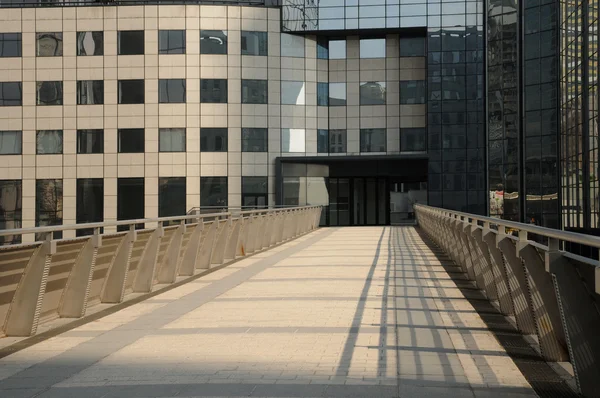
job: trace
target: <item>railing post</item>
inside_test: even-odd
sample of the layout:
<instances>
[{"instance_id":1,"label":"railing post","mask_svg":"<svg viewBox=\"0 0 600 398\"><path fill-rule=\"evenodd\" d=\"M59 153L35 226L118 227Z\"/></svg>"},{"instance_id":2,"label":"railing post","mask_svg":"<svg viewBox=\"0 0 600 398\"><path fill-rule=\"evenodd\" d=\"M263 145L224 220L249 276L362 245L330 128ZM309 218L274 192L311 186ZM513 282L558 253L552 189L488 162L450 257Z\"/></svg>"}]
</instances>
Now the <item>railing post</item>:
<instances>
[{"instance_id":1,"label":"railing post","mask_svg":"<svg viewBox=\"0 0 600 398\"><path fill-rule=\"evenodd\" d=\"M108 270L100 296L101 303L119 303L123 300L126 280L129 269L131 254L133 243L136 239L136 234L135 225L131 224L128 232L124 235L113 256L110 264Z\"/></svg>"},{"instance_id":2,"label":"railing post","mask_svg":"<svg viewBox=\"0 0 600 398\"><path fill-rule=\"evenodd\" d=\"M232 225L231 220L231 215L229 215L227 220L221 223L222 225L214 247L213 254L211 257L211 265L219 265L223 263L224 259L224 255Z\"/></svg>"},{"instance_id":3,"label":"railing post","mask_svg":"<svg viewBox=\"0 0 600 398\"><path fill-rule=\"evenodd\" d=\"M270 246L274 246L277 242L278 234L281 220L281 216L279 212L274 212L273 217L273 223L271 229Z\"/></svg>"},{"instance_id":4,"label":"railing post","mask_svg":"<svg viewBox=\"0 0 600 398\"><path fill-rule=\"evenodd\" d=\"M198 257L200 247L204 224L203 223L202 218L198 217L196 226L195 226L193 231L190 236L187 244L185 250L180 266L179 265L178 275L183 276L190 276L194 275L195 268Z\"/></svg>"},{"instance_id":5,"label":"railing post","mask_svg":"<svg viewBox=\"0 0 600 398\"><path fill-rule=\"evenodd\" d=\"M476 247L472 233L472 226L467 219L465 219L461 228L461 231L463 235L463 241L465 245L466 252L465 255L471 263L472 270L475 277L474 281L475 281L478 288L485 291L486 286L483 277L483 267L481 263L481 258L477 254Z\"/></svg>"},{"instance_id":6,"label":"railing post","mask_svg":"<svg viewBox=\"0 0 600 398\"><path fill-rule=\"evenodd\" d=\"M240 238L240 234L242 226L242 222L243 218L241 217L231 221L233 222L232 229L229 240L228 240L226 249L224 255L224 260L232 260L236 258L236 252Z\"/></svg>"},{"instance_id":7,"label":"railing post","mask_svg":"<svg viewBox=\"0 0 600 398\"><path fill-rule=\"evenodd\" d=\"M496 232L491 231L489 222L484 223L483 240L486 244L490 255L490 264L494 270L493 272L498 296L498 300L501 312L506 315L513 315L515 314L512 298L511 300L508 278L505 265L505 261L502 253L496 245Z\"/></svg>"},{"instance_id":8,"label":"railing post","mask_svg":"<svg viewBox=\"0 0 600 398\"><path fill-rule=\"evenodd\" d=\"M261 237L261 244L262 248L266 248L270 246L271 232L273 225L273 217L271 213L265 213L265 225L263 233Z\"/></svg>"},{"instance_id":9,"label":"railing post","mask_svg":"<svg viewBox=\"0 0 600 398\"><path fill-rule=\"evenodd\" d=\"M236 251L236 255L241 256L245 256L247 253L247 243L248 239L251 220L251 217L246 217L246 219L242 213L241 218L241 225L240 236L237 247Z\"/></svg>"},{"instance_id":10,"label":"railing post","mask_svg":"<svg viewBox=\"0 0 600 398\"><path fill-rule=\"evenodd\" d=\"M182 242L186 229L185 221L181 221L180 224L174 232L164 254L161 265L158 271L157 279L158 283L165 283L169 284L175 282L177 275L177 271Z\"/></svg>"},{"instance_id":11,"label":"railing post","mask_svg":"<svg viewBox=\"0 0 600 398\"><path fill-rule=\"evenodd\" d=\"M495 277L493 268L491 264L490 254L487 246L483 240L483 231L479 228L476 220L472 220L471 232L471 236L473 240L473 245L475 249L475 252L480 264L480 269L482 273L482 279L487 297L492 300L498 300L498 294L495 282ZM488 224L488 230L489 228L489 222Z\"/></svg>"},{"instance_id":12,"label":"railing post","mask_svg":"<svg viewBox=\"0 0 600 398\"><path fill-rule=\"evenodd\" d=\"M163 222L158 222L158 224L145 246L138 264L137 271L132 286L133 292L141 293L146 292L150 292L152 289L160 244L161 240L164 235Z\"/></svg>"},{"instance_id":13,"label":"railing post","mask_svg":"<svg viewBox=\"0 0 600 398\"><path fill-rule=\"evenodd\" d=\"M214 244L218 230L218 226L219 220L215 218L211 223L209 227L204 229L206 233L201 244L198 259L196 266L197 269L210 269L211 260L213 249Z\"/></svg>"}]
</instances>

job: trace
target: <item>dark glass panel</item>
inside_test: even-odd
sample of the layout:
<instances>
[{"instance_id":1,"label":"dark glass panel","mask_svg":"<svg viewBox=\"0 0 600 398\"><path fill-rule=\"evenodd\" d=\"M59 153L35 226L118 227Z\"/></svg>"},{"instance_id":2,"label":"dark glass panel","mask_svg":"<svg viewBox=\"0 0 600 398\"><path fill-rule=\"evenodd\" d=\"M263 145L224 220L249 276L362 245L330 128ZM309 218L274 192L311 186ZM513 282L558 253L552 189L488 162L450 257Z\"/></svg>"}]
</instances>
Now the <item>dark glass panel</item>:
<instances>
[{"instance_id":1,"label":"dark glass panel","mask_svg":"<svg viewBox=\"0 0 600 398\"><path fill-rule=\"evenodd\" d=\"M80 223L103 222L104 198L104 186L102 178L97 178L93 179L77 179L76 215L76 223ZM77 230L77 236L87 235L93 233L93 231L89 229Z\"/></svg>"},{"instance_id":2,"label":"dark glass panel","mask_svg":"<svg viewBox=\"0 0 600 398\"><path fill-rule=\"evenodd\" d=\"M22 57L22 33L0 33L0 57Z\"/></svg>"},{"instance_id":3,"label":"dark glass panel","mask_svg":"<svg viewBox=\"0 0 600 398\"><path fill-rule=\"evenodd\" d=\"M22 82L0 82L0 106L22 106Z\"/></svg>"},{"instance_id":4,"label":"dark glass panel","mask_svg":"<svg viewBox=\"0 0 600 398\"><path fill-rule=\"evenodd\" d=\"M62 225L63 215L63 181L59 179L45 179L41 180L36 180L36 199L35 218L37 227L47 226ZM62 232L58 231L54 233L54 239L58 239L62 238ZM36 240L42 240L45 234L36 234Z\"/></svg>"},{"instance_id":5,"label":"dark glass panel","mask_svg":"<svg viewBox=\"0 0 600 398\"><path fill-rule=\"evenodd\" d=\"M0 155L20 155L22 152L22 131L0 131Z\"/></svg>"},{"instance_id":6,"label":"dark glass panel","mask_svg":"<svg viewBox=\"0 0 600 398\"><path fill-rule=\"evenodd\" d=\"M186 152L186 128L159 128L159 152Z\"/></svg>"},{"instance_id":7,"label":"dark glass panel","mask_svg":"<svg viewBox=\"0 0 600 398\"><path fill-rule=\"evenodd\" d=\"M227 32L220 30L200 30L200 54L227 54Z\"/></svg>"},{"instance_id":8,"label":"dark glass panel","mask_svg":"<svg viewBox=\"0 0 600 398\"><path fill-rule=\"evenodd\" d=\"M77 130L77 154L94 154L103 153L104 145L104 131L101 129L90 129L86 130Z\"/></svg>"},{"instance_id":9,"label":"dark glass panel","mask_svg":"<svg viewBox=\"0 0 600 398\"><path fill-rule=\"evenodd\" d=\"M46 81L44 82L37 82L37 105L62 105L63 101L63 81Z\"/></svg>"},{"instance_id":10,"label":"dark glass panel","mask_svg":"<svg viewBox=\"0 0 600 398\"><path fill-rule=\"evenodd\" d=\"M268 49L268 36L267 32L241 31L241 54L243 55L266 56Z\"/></svg>"},{"instance_id":11,"label":"dark glass panel","mask_svg":"<svg viewBox=\"0 0 600 398\"><path fill-rule=\"evenodd\" d=\"M362 82L360 85L360 105L385 105L386 101L386 82Z\"/></svg>"},{"instance_id":12,"label":"dark glass panel","mask_svg":"<svg viewBox=\"0 0 600 398\"><path fill-rule=\"evenodd\" d=\"M201 152L227 152L228 142L228 128L200 128L200 148Z\"/></svg>"},{"instance_id":13,"label":"dark glass panel","mask_svg":"<svg viewBox=\"0 0 600 398\"><path fill-rule=\"evenodd\" d=\"M0 229L17 229L22 227L22 180L0 180ZM7 236L0 236L0 245L21 243L21 235L9 235Z\"/></svg>"},{"instance_id":14,"label":"dark glass panel","mask_svg":"<svg viewBox=\"0 0 600 398\"><path fill-rule=\"evenodd\" d=\"M119 104L143 104L145 100L145 87L144 80L118 80L118 94Z\"/></svg>"},{"instance_id":15,"label":"dark glass panel","mask_svg":"<svg viewBox=\"0 0 600 398\"><path fill-rule=\"evenodd\" d=\"M242 95L242 103L249 104L267 104L268 100L268 84L267 80L253 80L243 79L241 83Z\"/></svg>"},{"instance_id":16,"label":"dark glass panel","mask_svg":"<svg viewBox=\"0 0 600 398\"><path fill-rule=\"evenodd\" d=\"M132 129L118 129L118 153L143 153L145 147L144 128L134 128Z\"/></svg>"},{"instance_id":17,"label":"dark glass panel","mask_svg":"<svg viewBox=\"0 0 600 398\"><path fill-rule=\"evenodd\" d=\"M78 105L85 105L104 104L104 81L100 80L96 80L92 81L77 81L77 101Z\"/></svg>"},{"instance_id":18,"label":"dark glass panel","mask_svg":"<svg viewBox=\"0 0 600 398\"><path fill-rule=\"evenodd\" d=\"M62 154L63 150L63 130L38 130L36 136L36 152L38 155L45 154Z\"/></svg>"},{"instance_id":19,"label":"dark glass panel","mask_svg":"<svg viewBox=\"0 0 600 398\"><path fill-rule=\"evenodd\" d=\"M145 46L144 45L145 41L144 36L144 30L136 30L134 31L118 31L118 55L143 55Z\"/></svg>"},{"instance_id":20,"label":"dark glass panel","mask_svg":"<svg viewBox=\"0 0 600 398\"><path fill-rule=\"evenodd\" d=\"M386 129L360 129L360 148L361 152L386 152Z\"/></svg>"},{"instance_id":21,"label":"dark glass panel","mask_svg":"<svg viewBox=\"0 0 600 398\"><path fill-rule=\"evenodd\" d=\"M200 204L202 208L206 206L226 208L228 201L228 182L227 177L200 177Z\"/></svg>"},{"instance_id":22,"label":"dark glass panel","mask_svg":"<svg viewBox=\"0 0 600 398\"><path fill-rule=\"evenodd\" d=\"M143 219L144 217L145 201L144 178L118 178L117 183L117 220L126 220ZM142 229L145 225L142 223L136 225L136 229ZM127 230L129 226L121 226L117 229L123 230Z\"/></svg>"},{"instance_id":23,"label":"dark glass panel","mask_svg":"<svg viewBox=\"0 0 600 398\"><path fill-rule=\"evenodd\" d=\"M228 94L227 87L227 79L201 79L201 86L200 91L201 102L206 103L227 103Z\"/></svg>"},{"instance_id":24,"label":"dark glass panel","mask_svg":"<svg viewBox=\"0 0 600 398\"><path fill-rule=\"evenodd\" d=\"M242 152L267 152L268 148L268 128L242 128Z\"/></svg>"},{"instance_id":25,"label":"dark glass panel","mask_svg":"<svg viewBox=\"0 0 600 398\"><path fill-rule=\"evenodd\" d=\"M186 54L186 30L159 30L159 54Z\"/></svg>"},{"instance_id":26,"label":"dark glass panel","mask_svg":"<svg viewBox=\"0 0 600 398\"><path fill-rule=\"evenodd\" d=\"M77 56L94 56L103 55L103 31L95 31L93 32L77 32Z\"/></svg>"},{"instance_id":27,"label":"dark glass panel","mask_svg":"<svg viewBox=\"0 0 600 398\"><path fill-rule=\"evenodd\" d=\"M159 177L159 217L181 216L186 214L186 177Z\"/></svg>"},{"instance_id":28,"label":"dark glass panel","mask_svg":"<svg viewBox=\"0 0 600 398\"><path fill-rule=\"evenodd\" d=\"M39 57L58 56L62 56L63 50L63 36L62 32L55 33L47 32L42 33L36 33L36 55Z\"/></svg>"},{"instance_id":29,"label":"dark glass panel","mask_svg":"<svg viewBox=\"0 0 600 398\"><path fill-rule=\"evenodd\" d=\"M186 79L159 79L159 103L186 103Z\"/></svg>"}]
</instances>

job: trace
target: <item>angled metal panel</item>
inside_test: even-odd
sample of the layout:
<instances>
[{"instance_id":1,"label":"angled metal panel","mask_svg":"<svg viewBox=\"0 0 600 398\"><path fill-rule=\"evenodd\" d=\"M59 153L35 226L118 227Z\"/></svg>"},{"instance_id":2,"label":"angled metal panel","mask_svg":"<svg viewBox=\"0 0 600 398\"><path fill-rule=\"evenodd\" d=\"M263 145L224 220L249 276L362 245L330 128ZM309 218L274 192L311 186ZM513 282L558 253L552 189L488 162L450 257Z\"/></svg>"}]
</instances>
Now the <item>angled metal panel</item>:
<instances>
[{"instance_id":1,"label":"angled metal panel","mask_svg":"<svg viewBox=\"0 0 600 398\"><path fill-rule=\"evenodd\" d=\"M133 292L150 292L152 289L161 240L164 235L164 230L161 222L157 227L150 237L145 247L138 265L132 287Z\"/></svg>"},{"instance_id":2,"label":"angled metal panel","mask_svg":"<svg viewBox=\"0 0 600 398\"><path fill-rule=\"evenodd\" d=\"M208 227L204 226L205 234L202 241L196 266L197 269L209 269L214 243L216 238L217 230L217 226L218 220L213 220Z\"/></svg>"},{"instance_id":3,"label":"angled metal panel","mask_svg":"<svg viewBox=\"0 0 600 398\"><path fill-rule=\"evenodd\" d=\"M242 226L242 218L237 218L232 220L232 224L230 237L227 242L227 246L224 255L224 260L232 260L236 258L236 252L240 238L240 234Z\"/></svg>"},{"instance_id":4,"label":"angled metal panel","mask_svg":"<svg viewBox=\"0 0 600 398\"><path fill-rule=\"evenodd\" d=\"M498 295L498 302L502 313L506 315L514 315L515 312L509 289L507 272L505 267L503 255L496 245L496 233L489 231L484 234L483 239L487 245L490 256L490 262L494 271L494 276L496 288Z\"/></svg>"},{"instance_id":5,"label":"angled metal panel","mask_svg":"<svg viewBox=\"0 0 600 398\"><path fill-rule=\"evenodd\" d=\"M203 223L201 219L200 219L197 225L193 226L193 230L191 234L189 239L178 270L178 275L183 276L190 276L194 275L195 267L199 252L203 230Z\"/></svg>"},{"instance_id":6,"label":"angled metal panel","mask_svg":"<svg viewBox=\"0 0 600 398\"><path fill-rule=\"evenodd\" d=\"M484 289L488 298L492 300L498 300L498 295L496 283L495 284L496 277L494 273L494 268L491 262L491 256L487 245L483 240L483 231L478 228L474 228L471 233L474 243L474 249L475 249L477 258L479 259L481 272L484 285Z\"/></svg>"},{"instance_id":7,"label":"angled metal panel","mask_svg":"<svg viewBox=\"0 0 600 398\"><path fill-rule=\"evenodd\" d=\"M224 255L231 230L232 225L231 218L227 218L229 219L220 221L221 226L220 226L218 235L213 252L211 259L211 264L219 265L223 263L224 259Z\"/></svg>"},{"instance_id":8,"label":"angled metal panel","mask_svg":"<svg viewBox=\"0 0 600 398\"><path fill-rule=\"evenodd\" d=\"M122 238L112 258L104 284L100 296L101 303L118 303L122 302L124 295L126 278L128 271L132 247L136 237L136 231L132 229L126 234Z\"/></svg>"},{"instance_id":9,"label":"angled metal panel","mask_svg":"<svg viewBox=\"0 0 600 398\"><path fill-rule=\"evenodd\" d=\"M182 242L186 227L185 223L182 221L172 235L169 243L167 247L160 266L158 270L157 279L158 283L171 283L175 282L177 275L177 271Z\"/></svg>"}]
</instances>

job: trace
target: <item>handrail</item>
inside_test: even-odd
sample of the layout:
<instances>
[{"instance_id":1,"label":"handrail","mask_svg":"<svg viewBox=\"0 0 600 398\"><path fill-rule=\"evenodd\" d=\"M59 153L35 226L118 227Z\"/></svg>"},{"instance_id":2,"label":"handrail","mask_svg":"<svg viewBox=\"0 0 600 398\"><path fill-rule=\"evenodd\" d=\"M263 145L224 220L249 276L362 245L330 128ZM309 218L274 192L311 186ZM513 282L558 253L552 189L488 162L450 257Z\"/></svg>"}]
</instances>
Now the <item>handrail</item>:
<instances>
[{"instance_id":1,"label":"handrail","mask_svg":"<svg viewBox=\"0 0 600 398\"><path fill-rule=\"evenodd\" d=\"M68 1L44 2L38 0L29 2L26 1L0 2L0 8L41 8L64 7L96 7L119 6L161 5L226 5L234 6L238 5L247 6L259 6L268 8L279 7L275 5L265 4L265 0L172 0L98 0L76 1L78 0Z\"/></svg>"}]
</instances>

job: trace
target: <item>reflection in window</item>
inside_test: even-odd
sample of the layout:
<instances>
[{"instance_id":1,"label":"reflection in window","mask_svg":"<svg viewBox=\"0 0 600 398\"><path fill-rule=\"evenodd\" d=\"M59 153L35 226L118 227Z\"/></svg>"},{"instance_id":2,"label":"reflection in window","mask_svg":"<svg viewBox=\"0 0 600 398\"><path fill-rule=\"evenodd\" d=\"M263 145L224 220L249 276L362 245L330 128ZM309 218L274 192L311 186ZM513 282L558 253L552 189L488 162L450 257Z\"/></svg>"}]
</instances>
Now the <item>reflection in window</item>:
<instances>
[{"instance_id":1,"label":"reflection in window","mask_svg":"<svg viewBox=\"0 0 600 398\"><path fill-rule=\"evenodd\" d=\"M103 178L95 178L93 179L77 179L76 212L76 223L82 223L103 222L104 196ZM89 229L83 229L76 232L77 236L88 235L93 233L93 230Z\"/></svg>"},{"instance_id":2,"label":"reflection in window","mask_svg":"<svg viewBox=\"0 0 600 398\"><path fill-rule=\"evenodd\" d=\"M101 129L87 129L83 130L77 130L77 154L98 154L103 153L104 141L104 131Z\"/></svg>"},{"instance_id":3,"label":"reflection in window","mask_svg":"<svg viewBox=\"0 0 600 398\"><path fill-rule=\"evenodd\" d=\"M305 42L304 37L300 35L296 35L281 33L281 56L294 57L305 57Z\"/></svg>"},{"instance_id":4,"label":"reflection in window","mask_svg":"<svg viewBox=\"0 0 600 398\"><path fill-rule=\"evenodd\" d=\"M159 54L185 54L186 50L185 30L159 30Z\"/></svg>"},{"instance_id":5,"label":"reflection in window","mask_svg":"<svg viewBox=\"0 0 600 398\"><path fill-rule=\"evenodd\" d=\"M400 131L400 152L422 152L427 150L427 134L425 128L401 128Z\"/></svg>"},{"instance_id":6,"label":"reflection in window","mask_svg":"<svg viewBox=\"0 0 600 398\"><path fill-rule=\"evenodd\" d=\"M305 105L305 83L297 81L281 81L281 104L298 105Z\"/></svg>"},{"instance_id":7,"label":"reflection in window","mask_svg":"<svg viewBox=\"0 0 600 398\"><path fill-rule=\"evenodd\" d=\"M181 216L186 214L186 177L159 177L159 217Z\"/></svg>"},{"instance_id":8,"label":"reflection in window","mask_svg":"<svg viewBox=\"0 0 600 398\"><path fill-rule=\"evenodd\" d=\"M318 37L317 40L317 58L320 59L329 59L329 42L327 38L325 37Z\"/></svg>"},{"instance_id":9,"label":"reflection in window","mask_svg":"<svg viewBox=\"0 0 600 398\"><path fill-rule=\"evenodd\" d=\"M22 57L22 33L0 33L0 57Z\"/></svg>"},{"instance_id":10,"label":"reflection in window","mask_svg":"<svg viewBox=\"0 0 600 398\"><path fill-rule=\"evenodd\" d=\"M264 207L268 204L267 198L268 190L268 178L265 176L242 176L242 206L259 207L257 208Z\"/></svg>"},{"instance_id":11,"label":"reflection in window","mask_svg":"<svg viewBox=\"0 0 600 398\"><path fill-rule=\"evenodd\" d=\"M201 152L227 152L228 132L228 128L200 128L200 148Z\"/></svg>"},{"instance_id":12,"label":"reflection in window","mask_svg":"<svg viewBox=\"0 0 600 398\"><path fill-rule=\"evenodd\" d=\"M281 151L284 153L288 153L305 152L305 129L283 128L281 130Z\"/></svg>"},{"instance_id":13,"label":"reflection in window","mask_svg":"<svg viewBox=\"0 0 600 398\"><path fill-rule=\"evenodd\" d=\"M346 83L329 83L329 106L346 106Z\"/></svg>"},{"instance_id":14,"label":"reflection in window","mask_svg":"<svg viewBox=\"0 0 600 398\"><path fill-rule=\"evenodd\" d=\"M254 80L242 79L241 85L242 91L242 103L247 104L267 104L268 98L268 84L267 80Z\"/></svg>"},{"instance_id":15,"label":"reflection in window","mask_svg":"<svg viewBox=\"0 0 600 398\"><path fill-rule=\"evenodd\" d=\"M347 145L347 134L346 130L341 129L329 130L329 153L345 153Z\"/></svg>"},{"instance_id":16,"label":"reflection in window","mask_svg":"<svg viewBox=\"0 0 600 398\"><path fill-rule=\"evenodd\" d=\"M400 56L404 57L425 56L425 46L426 40L422 37L400 37Z\"/></svg>"},{"instance_id":17,"label":"reflection in window","mask_svg":"<svg viewBox=\"0 0 600 398\"><path fill-rule=\"evenodd\" d=\"M118 31L118 55L144 55L144 30L133 30L131 31Z\"/></svg>"},{"instance_id":18,"label":"reflection in window","mask_svg":"<svg viewBox=\"0 0 600 398\"><path fill-rule=\"evenodd\" d=\"M386 82L362 82L360 85L360 105L385 105L386 101Z\"/></svg>"},{"instance_id":19,"label":"reflection in window","mask_svg":"<svg viewBox=\"0 0 600 398\"><path fill-rule=\"evenodd\" d=\"M103 55L103 31L95 31L93 32L77 32L77 56L94 56Z\"/></svg>"},{"instance_id":20,"label":"reflection in window","mask_svg":"<svg viewBox=\"0 0 600 398\"><path fill-rule=\"evenodd\" d=\"M56 56L62 56L63 40L63 36L62 32L55 33L47 32L42 33L36 33L36 37L37 51L36 55L39 57Z\"/></svg>"},{"instance_id":21,"label":"reflection in window","mask_svg":"<svg viewBox=\"0 0 600 398\"><path fill-rule=\"evenodd\" d=\"M241 31L241 54L243 55L266 56L268 51L268 36L266 32Z\"/></svg>"},{"instance_id":22,"label":"reflection in window","mask_svg":"<svg viewBox=\"0 0 600 398\"><path fill-rule=\"evenodd\" d=\"M186 79L159 79L159 103L186 103Z\"/></svg>"},{"instance_id":23,"label":"reflection in window","mask_svg":"<svg viewBox=\"0 0 600 398\"><path fill-rule=\"evenodd\" d=\"M360 39L360 58L385 58L386 54L386 42L385 38L377 38L375 39Z\"/></svg>"},{"instance_id":24,"label":"reflection in window","mask_svg":"<svg viewBox=\"0 0 600 398\"><path fill-rule=\"evenodd\" d=\"M186 152L186 132L185 128L159 128L159 152Z\"/></svg>"},{"instance_id":25,"label":"reflection in window","mask_svg":"<svg viewBox=\"0 0 600 398\"><path fill-rule=\"evenodd\" d=\"M242 152L267 152L268 148L268 128L242 128Z\"/></svg>"},{"instance_id":26,"label":"reflection in window","mask_svg":"<svg viewBox=\"0 0 600 398\"><path fill-rule=\"evenodd\" d=\"M143 153L145 147L144 128L132 128L128 129L118 129L118 153Z\"/></svg>"},{"instance_id":27,"label":"reflection in window","mask_svg":"<svg viewBox=\"0 0 600 398\"><path fill-rule=\"evenodd\" d=\"M22 82L0 82L0 106L22 106Z\"/></svg>"},{"instance_id":28,"label":"reflection in window","mask_svg":"<svg viewBox=\"0 0 600 398\"><path fill-rule=\"evenodd\" d=\"M47 81L45 82L37 82L37 105L62 105L63 101L63 81Z\"/></svg>"},{"instance_id":29,"label":"reflection in window","mask_svg":"<svg viewBox=\"0 0 600 398\"><path fill-rule=\"evenodd\" d=\"M35 217L36 227L62 225L63 215L63 181L59 179L42 179L36 181L36 194ZM58 239L62 238L62 231L55 231L53 238ZM44 234L36 234L36 241L44 239Z\"/></svg>"},{"instance_id":30,"label":"reflection in window","mask_svg":"<svg viewBox=\"0 0 600 398\"><path fill-rule=\"evenodd\" d=\"M329 90L329 85L328 83L318 82L317 85L317 105L320 106L328 106Z\"/></svg>"},{"instance_id":31,"label":"reflection in window","mask_svg":"<svg viewBox=\"0 0 600 398\"><path fill-rule=\"evenodd\" d=\"M0 155L18 155L22 153L22 131L0 131Z\"/></svg>"},{"instance_id":32,"label":"reflection in window","mask_svg":"<svg viewBox=\"0 0 600 398\"><path fill-rule=\"evenodd\" d=\"M104 104L104 80L97 80L91 81L77 81L77 105L85 105Z\"/></svg>"},{"instance_id":33,"label":"reflection in window","mask_svg":"<svg viewBox=\"0 0 600 398\"><path fill-rule=\"evenodd\" d=\"M410 81L400 81L400 104L424 104L426 100L426 86L424 80L414 80Z\"/></svg>"},{"instance_id":34,"label":"reflection in window","mask_svg":"<svg viewBox=\"0 0 600 398\"><path fill-rule=\"evenodd\" d=\"M228 94L227 87L227 79L201 79L201 93L200 91L201 102L206 103L227 103Z\"/></svg>"},{"instance_id":35,"label":"reflection in window","mask_svg":"<svg viewBox=\"0 0 600 398\"><path fill-rule=\"evenodd\" d=\"M36 152L38 155L47 154L62 154L63 150L63 130L38 130L36 136Z\"/></svg>"},{"instance_id":36,"label":"reflection in window","mask_svg":"<svg viewBox=\"0 0 600 398\"><path fill-rule=\"evenodd\" d=\"M329 151L329 134L328 130L324 129L318 129L317 132L317 153L328 153Z\"/></svg>"},{"instance_id":37,"label":"reflection in window","mask_svg":"<svg viewBox=\"0 0 600 398\"><path fill-rule=\"evenodd\" d=\"M143 219L144 217L145 200L144 183L144 177L140 178L118 178L117 183L117 220L128 220ZM119 226L118 229L123 230L127 230L129 226ZM143 223L136 225L136 229L140 229L143 228Z\"/></svg>"},{"instance_id":38,"label":"reflection in window","mask_svg":"<svg viewBox=\"0 0 600 398\"><path fill-rule=\"evenodd\" d=\"M386 129L360 129L360 152L386 152Z\"/></svg>"},{"instance_id":39,"label":"reflection in window","mask_svg":"<svg viewBox=\"0 0 600 398\"><path fill-rule=\"evenodd\" d=\"M345 59L346 57L346 40L330 40L329 43L329 59Z\"/></svg>"},{"instance_id":40,"label":"reflection in window","mask_svg":"<svg viewBox=\"0 0 600 398\"><path fill-rule=\"evenodd\" d=\"M227 54L227 32L220 30L201 30L200 33L200 54Z\"/></svg>"},{"instance_id":41,"label":"reflection in window","mask_svg":"<svg viewBox=\"0 0 600 398\"><path fill-rule=\"evenodd\" d=\"M0 230L9 229L17 229L22 227L22 180L0 180ZM0 245L21 243L21 235L9 235L7 236L0 236Z\"/></svg>"},{"instance_id":42,"label":"reflection in window","mask_svg":"<svg viewBox=\"0 0 600 398\"><path fill-rule=\"evenodd\" d=\"M141 80L118 80L118 104L143 104L145 100L145 89L144 80L140 79Z\"/></svg>"},{"instance_id":43,"label":"reflection in window","mask_svg":"<svg viewBox=\"0 0 600 398\"><path fill-rule=\"evenodd\" d=\"M228 181L227 177L200 177L200 207L209 207L226 208L228 203Z\"/></svg>"}]
</instances>

